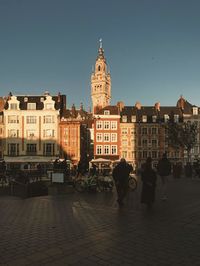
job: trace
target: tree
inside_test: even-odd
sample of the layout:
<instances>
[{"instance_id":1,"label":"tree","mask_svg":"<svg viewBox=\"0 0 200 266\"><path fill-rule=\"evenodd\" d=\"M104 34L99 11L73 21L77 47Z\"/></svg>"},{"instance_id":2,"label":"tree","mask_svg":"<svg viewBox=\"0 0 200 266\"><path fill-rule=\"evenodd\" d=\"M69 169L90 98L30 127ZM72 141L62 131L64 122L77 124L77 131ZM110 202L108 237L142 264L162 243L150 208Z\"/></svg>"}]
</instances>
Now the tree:
<instances>
[{"instance_id":1,"label":"tree","mask_svg":"<svg viewBox=\"0 0 200 266\"><path fill-rule=\"evenodd\" d=\"M167 133L167 137L168 145L176 150L182 148L187 151L187 158L188 162L190 161L190 157L192 148L196 145L197 141L197 124L198 123L189 121L185 122L179 122L179 123L174 121L173 115L171 115L169 120L166 126Z\"/></svg>"},{"instance_id":2,"label":"tree","mask_svg":"<svg viewBox=\"0 0 200 266\"><path fill-rule=\"evenodd\" d=\"M187 157L189 163L190 159L190 158L192 147L193 149L197 142L197 123L195 122L187 121L182 124L181 131L181 139L182 145L187 152Z\"/></svg>"}]
</instances>

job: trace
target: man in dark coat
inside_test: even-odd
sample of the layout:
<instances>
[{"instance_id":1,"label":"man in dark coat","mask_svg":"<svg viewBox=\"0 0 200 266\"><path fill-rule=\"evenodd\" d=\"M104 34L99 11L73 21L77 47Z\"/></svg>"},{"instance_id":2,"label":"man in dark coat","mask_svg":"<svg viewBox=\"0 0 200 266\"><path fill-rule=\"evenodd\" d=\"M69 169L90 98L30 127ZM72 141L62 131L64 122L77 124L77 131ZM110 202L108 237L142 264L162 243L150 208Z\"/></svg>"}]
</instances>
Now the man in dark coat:
<instances>
[{"instance_id":1,"label":"man in dark coat","mask_svg":"<svg viewBox=\"0 0 200 266\"><path fill-rule=\"evenodd\" d=\"M124 158L123 157L120 161L113 170L113 171L112 175L115 182L118 197L117 201L120 207L121 206L124 204L123 201L126 195L127 195L128 189L129 175L132 170L133 170L132 166L128 164Z\"/></svg>"},{"instance_id":2,"label":"man in dark coat","mask_svg":"<svg viewBox=\"0 0 200 266\"><path fill-rule=\"evenodd\" d=\"M167 155L168 154L164 153L162 158L159 160L157 170L158 168L158 174L160 175L162 184L162 200L166 200L167 198L166 187L168 179L168 177L171 173L171 164L167 157Z\"/></svg>"},{"instance_id":3,"label":"man in dark coat","mask_svg":"<svg viewBox=\"0 0 200 266\"><path fill-rule=\"evenodd\" d=\"M152 161L151 157L148 157L144 166L144 168L141 174L142 186L141 199L141 203L143 203L147 205L147 207L151 207L155 200L155 192L156 182L157 178L155 170L152 167Z\"/></svg>"}]
</instances>

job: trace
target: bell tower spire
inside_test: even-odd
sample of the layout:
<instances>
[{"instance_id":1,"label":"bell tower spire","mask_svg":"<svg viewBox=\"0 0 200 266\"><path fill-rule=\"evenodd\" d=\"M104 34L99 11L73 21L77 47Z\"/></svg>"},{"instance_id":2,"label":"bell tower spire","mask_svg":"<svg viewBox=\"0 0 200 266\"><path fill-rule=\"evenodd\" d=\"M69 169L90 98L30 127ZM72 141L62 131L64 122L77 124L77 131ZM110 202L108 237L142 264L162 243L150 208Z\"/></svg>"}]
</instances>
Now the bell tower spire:
<instances>
[{"instance_id":1,"label":"bell tower spire","mask_svg":"<svg viewBox=\"0 0 200 266\"><path fill-rule=\"evenodd\" d=\"M99 40L99 45L98 54L96 59L95 66L94 70L91 76L91 88L92 108L92 112L94 113L98 110L105 107L106 106L110 105L111 95L111 80L110 73L108 73L106 59L104 55L104 51L102 41L102 39Z\"/></svg>"}]
</instances>

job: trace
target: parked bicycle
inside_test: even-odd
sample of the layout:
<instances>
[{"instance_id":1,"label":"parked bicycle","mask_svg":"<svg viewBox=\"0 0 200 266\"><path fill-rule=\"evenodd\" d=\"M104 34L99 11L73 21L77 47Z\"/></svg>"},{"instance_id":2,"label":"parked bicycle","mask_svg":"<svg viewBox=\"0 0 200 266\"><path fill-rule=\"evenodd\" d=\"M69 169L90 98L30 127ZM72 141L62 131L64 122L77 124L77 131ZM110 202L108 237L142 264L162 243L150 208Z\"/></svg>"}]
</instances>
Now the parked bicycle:
<instances>
[{"instance_id":1,"label":"parked bicycle","mask_svg":"<svg viewBox=\"0 0 200 266\"><path fill-rule=\"evenodd\" d=\"M89 176L87 177L82 178L78 179L75 179L74 182L74 186L75 190L79 192L83 192L86 191L90 192L94 191L93 192L97 191L97 186L98 182L97 181L97 177L93 176Z\"/></svg>"}]
</instances>

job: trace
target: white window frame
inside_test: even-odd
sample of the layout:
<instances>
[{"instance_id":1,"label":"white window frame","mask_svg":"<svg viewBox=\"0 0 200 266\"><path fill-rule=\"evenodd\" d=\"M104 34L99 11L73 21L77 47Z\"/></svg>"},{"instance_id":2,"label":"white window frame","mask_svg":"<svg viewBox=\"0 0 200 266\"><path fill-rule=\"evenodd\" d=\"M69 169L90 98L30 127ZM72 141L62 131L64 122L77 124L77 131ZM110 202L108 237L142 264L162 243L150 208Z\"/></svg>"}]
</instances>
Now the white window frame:
<instances>
[{"instance_id":1,"label":"white window frame","mask_svg":"<svg viewBox=\"0 0 200 266\"><path fill-rule=\"evenodd\" d=\"M97 145L96 148L96 154L99 155L103 154L102 151L102 147L103 149L102 145Z\"/></svg>"},{"instance_id":2,"label":"white window frame","mask_svg":"<svg viewBox=\"0 0 200 266\"><path fill-rule=\"evenodd\" d=\"M103 135L104 134L100 133L96 133L96 142L102 142L103 138L102 134Z\"/></svg>"},{"instance_id":3,"label":"white window frame","mask_svg":"<svg viewBox=\"0 0 200 266\"><path fill-rule=\"evenodd\" d=\"M26 123L29 124L36 124L37 122L37 116L26 116Z\"/></svg>"},{"instance_id":4,"label":"white window frame","mask_svg":"<svg viewBox=\"0 0 200 266\"><path fill-rule=\"evenodd\" d=\"M111 153L112 155L116 155L117 153L117 145L111 145Z\"/></svg>"},{"instance_id":5,"label":"white window frame","mask_svg":"<svg viewBox=\"0 0 200 266\"><path fill-rule=\"evenodd\" d=\"M103 129L103 121L96 121L96 129Z\"/></svg>"},{"instance_id":6,"label":"white window frame","mask_svg":"<svg viewBox=\"0 0 200 266\"><path fill-rule=\"evenodd\" d=\"M122 122L126 123L127 121L127 115L122 115Z\"/></svg>"},{"instance_id":7,"label":"white window frame","mask_svg":"<svg viewBox=\"0 0 200 266\"><path fill-rule=\"evenodd\" d=\"M111 130L117 130L117 121L111 121Z\"/></svg>"},{"instance_id":8,"label":"white window frame","mask_svg":"<svg viewBox=\"0 0 200 266\"><path fill-rule=\"evenodd\" d=\"M145 123L147 122L147 115L143 115L142 118L142 122Z\"/></svg>"},{"instance_id":9,"label":"white window frame","mask_svg":"<svg viewBox=\"0 0 200 266\"><path fill-rule=\"evenodd\" d=\"M132 115L131 118L131 122L135 123L136 121L136 115Z\"/></svg>"},{"instance_id":10,"label":"white window frame","mask_svg":"<svg viewBox=\"0 0 200 266\"><path fill-rule=\"evenodd\" d=\"M104 121L104 130L109 130L110 128L110 121Z\"/></svg>"},{"instance_id":11,"label":"white window frame","mask_svg":"<svg viewBox=\"0 0 200 266\"><path fill-rule=\"evenodd\" d=\"M36 103L27 103L27 110L36 110Z\"/></svg>"},{"instance_id":12,"label":"white window frame","mask_svg":"<svg viewBox=\"0 0 200 266\"><path fill-rule=\"evenodd\" d=\"M110 142L110 133L104 133L104 142Z\"/></svg>"},{"instance_id":13,"label":"white window frame","mask_svg":"<svg viewBox=\"0 0 200 266\"><path fill-rule=\"evenodd\" d=\"M110 115L110 110L104 110L104 115Z\"/></svg>"},{"instance_id":14,"label":"white window frame","mask_svg":"<svg viewBox=\"0 0 200 266\"><path fill-rule=\"evenodd\" d=\"M104 153L105 155L109 155L110 153L110 145L104 145Z\"/></svg>"},{"instance_id":15,"label":"white window frame","mask_svg":"<svg viewBox=\"0 0 200 266\"><path fill-rule=\"evenodd\" d=\"M111 133L111 142L117 142L117 133Z\"/></svg>"}]
</instances>

